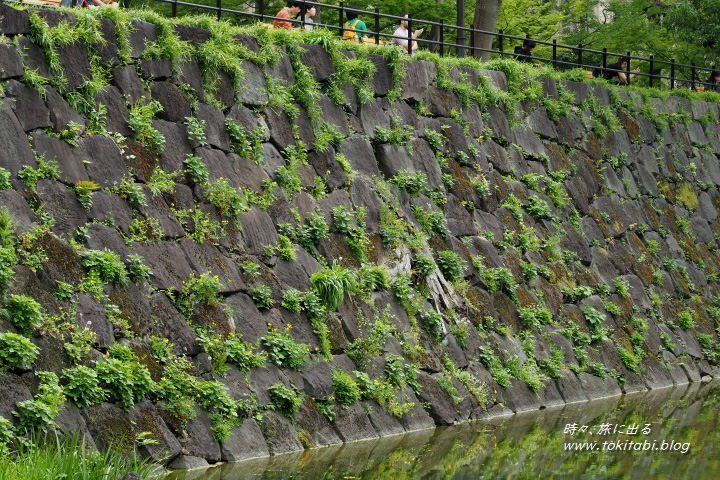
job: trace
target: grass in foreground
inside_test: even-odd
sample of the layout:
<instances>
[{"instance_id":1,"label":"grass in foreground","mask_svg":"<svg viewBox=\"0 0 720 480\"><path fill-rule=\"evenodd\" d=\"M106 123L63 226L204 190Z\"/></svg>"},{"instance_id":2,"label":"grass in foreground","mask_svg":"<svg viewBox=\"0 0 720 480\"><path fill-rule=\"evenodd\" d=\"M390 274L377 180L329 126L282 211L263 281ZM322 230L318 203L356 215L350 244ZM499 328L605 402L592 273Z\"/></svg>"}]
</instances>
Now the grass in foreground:
<instances>
[{"instance_id":1,"label":"grass in foreground","mask_svg":"<svg viewBox=\"0 0 720 480\"><path fill-rule=\"evenodd\" d=\"M136 472L145 479L155 477L163 470L156 465L136 457L126 457L115 451L101 452L93 448L88 448L82 438L75 436L69 439L60 438L43 440L30 445L20 445L16 452L10 453L6 451L0 454L0 480L54 480L58 479L71 480L114 480L131 472Z\"/></svg>"}]
</instances>

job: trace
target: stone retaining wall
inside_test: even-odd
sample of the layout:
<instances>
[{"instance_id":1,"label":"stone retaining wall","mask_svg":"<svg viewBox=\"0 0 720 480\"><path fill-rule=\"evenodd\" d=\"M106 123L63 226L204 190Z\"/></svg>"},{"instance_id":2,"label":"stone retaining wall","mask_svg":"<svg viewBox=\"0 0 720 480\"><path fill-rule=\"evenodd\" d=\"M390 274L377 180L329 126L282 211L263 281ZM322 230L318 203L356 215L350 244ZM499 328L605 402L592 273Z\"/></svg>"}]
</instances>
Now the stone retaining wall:
<instances>
[{"instance_id":1,"label":"stone retaining wall","mask_svg":"<svg viewBox=\"0 0 720 480\"><path fill-rule=\"evenodd\" d=\"M502 71L448 65L440 61L409 61L381 52L311 44L277 48L273 64L257 59L271 40L265 31L226 39L245 46L244 76L235 89L232 74L191 57L183 59L143 54L150 42L161 43L165 30L148 21L133 20L127 48L115 35L114 23L106 17L97 25L105 44L70 43L52 51L33 42L29 17L35 12L51 27L79 24L73 13L54 10L17 10L0 3L0 61L4 95L0 116L0 166L9 171L12 188L0 191L0 201L14 217L19 257L8 293L29 295L41 304L47 321L28 335L41 351L33 365L8 367L0 379L0 415L16 423L15 405L38 394L37 370L54 371L65 385L64 370L79 364L93 368L113 357L144 366L157 384L125 410L106 379L107 401L78 408L70 397L56 420L58 431L81 431L97 445L134 449L179 469L379 436L699 380L717 374L718 205L720 135L718 104L675 97L643 100L640 94L568 81L508 78ZM170 373L168 359L150 346L150 337L172 341L171 355L191 360L195 405L211 381L222 381L242 422L223 412L230 434L219 433L217 402L182 419L159 387ZM325 266L360 271L361 264L373 265L393 283L350 289L335 310L312 320L309 306L296 313L281 305L287 290L313 291L311 276ZM267 331L274 329L309 347L308 360L297 369L271 363L245 370L232 359L221 376L213 350L198 337L198 326L223 343L237 335L257 352L270 351ZM88 284L87 249L141 255L152 273L94 291ZM152 98L162 106L150 125L164 137L163 147L154 152L131 125L133 106ZM369 375L363 399L342 408L333 371ZM99 64L109 75L83 117L69 105ZM340 76L349 58L372 62L371 98ZM178 24L174 33L197 52L214 37L210 30ZM17 176L25 165L34 168L55 160L59 171L31 188ZM222 284L214 298L186 295L188 283L206 274ZM95 333L87 351L74 360L63 347L86 328ZM224 180L241 199L233 208L212 197L207 186ZM279 384L302 399L294 415L285 415L272 387ZM26 73L31 69L51 80L51 54L56 54L67 82L31 83ZM152 178L156 167L177 173L173 189L157 193ZM242 150L227 127L227 119L257 135ZM207 183L194 179L184 163L191 154L207 167ZM462 97L469 91L522 102L511 105ZM300 81L318 90L307 105L293 84ZM105 107L104 136L87 112ZM134 438L146 431L159 443L137 447ZM14 319L0 322L1 332L21 332ZM204 139L195 137L189 116L204 124ZM281 89L290 89L292 103L276 104ZM256 200L275 181L275 198ZM83 183L99 189L86 198L80 193ZM373 378L393 393L372 392ZM452 279L457 257L468 267ZM537 99L517 92L541 87ZM131 360L118 353L117 344L129 347ZM442 268L426 266L430 257ZM56 293L69 284L69 295Z\"/></svg>"}]
</instances>

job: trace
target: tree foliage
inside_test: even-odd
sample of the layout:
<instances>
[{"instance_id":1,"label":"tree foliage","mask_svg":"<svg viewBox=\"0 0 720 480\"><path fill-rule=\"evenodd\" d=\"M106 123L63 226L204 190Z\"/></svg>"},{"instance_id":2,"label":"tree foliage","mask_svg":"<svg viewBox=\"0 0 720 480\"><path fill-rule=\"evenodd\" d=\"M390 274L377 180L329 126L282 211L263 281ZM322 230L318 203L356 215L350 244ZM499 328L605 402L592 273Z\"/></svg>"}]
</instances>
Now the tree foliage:
<instances>
[{"instance_id":1,"label":"tree foliage","mask_svg":"<svg viewBox=\"0 0 720 480\"><path fill-rule=\"evenodd\" d=\"M684 41L716 51L720 41L720 3L716 0L685 0L674 3L667 13L666 22L672 32Z\"/></svg>"}]
</instances>

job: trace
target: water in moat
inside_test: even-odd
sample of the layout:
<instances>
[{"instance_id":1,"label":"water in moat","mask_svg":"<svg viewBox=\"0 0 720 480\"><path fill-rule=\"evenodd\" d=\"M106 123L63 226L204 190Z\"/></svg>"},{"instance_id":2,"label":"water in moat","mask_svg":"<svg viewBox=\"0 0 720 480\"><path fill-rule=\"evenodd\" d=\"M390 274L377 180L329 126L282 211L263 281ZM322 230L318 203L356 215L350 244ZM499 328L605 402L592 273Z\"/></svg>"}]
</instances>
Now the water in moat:
<instances>
[{"instance_id":1,"label":"water in moat","mask_svg":"<svg viewBox=\"0 0 720 480\"><path fill-rule=\"evenodd\" d=\"M690 385L569 405L563 408L542 410L378 439L322 448L229 464L203 471L193 471L173 474L168 479L202 480L279 479L413 479L589 479L610 478L633 479L720 479L720 382Z\"/></svg>"}]
</instances>

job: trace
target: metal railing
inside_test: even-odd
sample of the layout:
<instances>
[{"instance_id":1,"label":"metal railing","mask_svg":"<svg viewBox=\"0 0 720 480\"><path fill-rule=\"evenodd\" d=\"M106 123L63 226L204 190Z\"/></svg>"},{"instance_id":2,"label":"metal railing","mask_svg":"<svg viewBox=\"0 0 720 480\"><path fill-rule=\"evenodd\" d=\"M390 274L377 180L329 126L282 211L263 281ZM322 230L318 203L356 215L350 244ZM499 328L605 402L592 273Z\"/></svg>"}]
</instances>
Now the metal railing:
<instances>
[{"instance_id":1,"label":"metal railing","mask_svg":"<svg viewBox=\"0 0 720 480\"><path fill-rule=\"evenodd\" d=\"M464 56L468 54L475 57L483 53L498 57L515 57L514 53L506 48L510 42L521 44L527 38L505 34L502 30L492 32L444 23L442 19L434 21L400 17L381 13L379 8L369 11L346 7L343 1L335 5L302 1L303 5L315 6L318 12L313 26L336 31L341 38L346 30L369 36L377 44L385 43L417 42L419 46L444 55ZM692 64L677 63L674 59L657 59L652 54L648 57L634 56L630 53L610 53L605 48L601 50L586 48L582 45L575 46L559 44L556 40L549 42L534 40L539 50L548 52L547 56L535 55L527 57L536 64L550 64L560 70L579 68L592 71L599 69L604 75L607 71L615 74L617 70L607 70L610 60L619 57L630 58L626 72L629 84L631 76L646 77L650 87L686 88L695 89L709 88L720 92L720 86L703 80L716 70L713 65L703 67ZM304 29L304 17L289 20L266 14L266 1L257 0L255 12L223 7L223 0L207 0L208 4L194 3L181 0L152 0L150 4L164 4L170 7L169 16L176 17L183 13L213 12L218 19L232 17L239 24L283 20ZM372 21L366 23L367 31L345 28L346 15L349 10ZM432 38L412 38L412 31L419 25L429 27L434 34ZM407 37L393 35L401 20L408 20ZM488 36L494 39L490 48L479 47L480 36ZM647 71L632 72L630 64L633 60L642 62ZM148 5L147 0L123 0L124 6ZM324 13L330 21L322 22L319 17Z\"/></svg>"}]
</instances>

